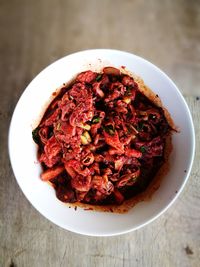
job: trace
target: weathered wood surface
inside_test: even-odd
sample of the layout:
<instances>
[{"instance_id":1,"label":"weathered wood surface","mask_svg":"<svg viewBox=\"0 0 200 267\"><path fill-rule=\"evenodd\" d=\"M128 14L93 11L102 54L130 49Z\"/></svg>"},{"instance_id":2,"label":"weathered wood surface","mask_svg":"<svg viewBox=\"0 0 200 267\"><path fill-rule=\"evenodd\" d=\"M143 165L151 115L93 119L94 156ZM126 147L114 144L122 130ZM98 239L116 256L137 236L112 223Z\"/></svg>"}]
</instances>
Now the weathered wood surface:
<instances>
[{"instance_id":1,"label":"weathered wood surface","mask_svg":"<svg viewBox=\"0 0 200 267\"><path fill-rule=\"evenodd\" d=\"M94 266L124 266L155 267L165 266L196 267L200 266L200 185L199 178L200 164L200 101L197 97L200 93L200 1L147 1L143 0L127 1L105 1L80 0L68 1L38 0L34 1L18 0L8 1L0 0L0 75L1 79L0 132L0 266L35 267L79 266L83 267ZM58 58L75 51L97 47L119 49L129 51L145 57L156 64L169 74L181 89L185 96L193 115L196 132L196 156L190 178L182 194L172 207L158 219L146 227L132 233L117 237L103 238L84 237L61 229L45 219L28 202L17 185L10 166L7 149L7 137L9 124L15 104L26 86L41 69Z\"/></svg>"}]
</instances>

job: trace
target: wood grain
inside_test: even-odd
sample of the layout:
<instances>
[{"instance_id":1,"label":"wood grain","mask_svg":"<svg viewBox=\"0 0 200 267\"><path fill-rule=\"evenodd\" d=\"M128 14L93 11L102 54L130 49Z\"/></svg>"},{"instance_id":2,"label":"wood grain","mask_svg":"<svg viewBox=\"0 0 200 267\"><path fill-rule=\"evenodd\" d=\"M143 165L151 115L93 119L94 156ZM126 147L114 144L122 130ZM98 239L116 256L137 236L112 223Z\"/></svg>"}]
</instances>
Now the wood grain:
<instances>
[{"instance_id":1,"label":"wood grain","mask_svg":"<svg viewBox=\"0 0 200 267\"><path fill-rule=\"evenodd\" d=\"M61 1L48 0L38 1L14 0L10 1L0 0L0 74L1 78L0 133L0 260L0 266L34 267L43 266L53 267L62 266L78 267L99 266L155 267L165 266L196 267L200 266L200 187L199 178L200 168L199 164L200 156L200 101L197 97L200 93L200 1L160 1L156 0L148 1L142 0L126 1L93 1L87 0ZM181 196L169 210L157 220L146 227L132 233L117 237L101 238L84 237L64 230L54 225L39 214L26 199L16 183L8 158L7 143L8 128L13 111L18 99L26 86L39 71L55 60L67 54L80 50L99 47L125 50L145 57L163 69L177 84L185 95L193 116L196 133L196 153L195 160L190 178Z\"/></svg>"}]
</instances>

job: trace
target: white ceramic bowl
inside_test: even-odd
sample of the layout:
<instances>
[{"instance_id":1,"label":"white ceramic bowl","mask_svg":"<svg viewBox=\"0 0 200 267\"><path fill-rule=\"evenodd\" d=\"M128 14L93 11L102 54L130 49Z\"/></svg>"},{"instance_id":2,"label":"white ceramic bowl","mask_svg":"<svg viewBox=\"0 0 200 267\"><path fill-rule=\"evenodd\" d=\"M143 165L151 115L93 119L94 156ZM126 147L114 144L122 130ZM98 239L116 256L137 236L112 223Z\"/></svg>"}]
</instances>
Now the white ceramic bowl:
<instances>
[{"instance_id":1,"label":"white ceramic bowl","mask_svg":"<svg viewBox=\"0 0 200 267\"><path fill-rule=\"evenodd\" d=\"M195 144L194 128L191 115L185 100L172 80L157 67L141 57L125 52L115 50L103 49L98 49L79 52L65 57L57 61L46 68L38 75L34 79L27 87L18 102L11 121L9 135L9 150L10 158L13 170L18 183L27 198L40 213L54 223L68 230L82 234L96 236L110 236L125 233L139 228L152 221L164 212L175 200L182 190L189 176L191 169L194 156ZM127 213L123 214L117 214L100 212L88 211L78 208L76 211L59 201L56 197L53 188L47 183L41 181L39 177L41 170L40 164L37 161L37 147L32 139L32 130L44 110L45 105L56 88L60 87L63 83L68 81L78 73L87 69L98 70L104 66L113 66L117 67L124 66L130 71L142 77L144 81L155 93L159 95L164 105L170 113L175 123L180 129L180 133L173 135L173 151L170 157L170 170L163 180L160 187L154 194L151 200L139 203Z\"/></svg>"}]
</instances>

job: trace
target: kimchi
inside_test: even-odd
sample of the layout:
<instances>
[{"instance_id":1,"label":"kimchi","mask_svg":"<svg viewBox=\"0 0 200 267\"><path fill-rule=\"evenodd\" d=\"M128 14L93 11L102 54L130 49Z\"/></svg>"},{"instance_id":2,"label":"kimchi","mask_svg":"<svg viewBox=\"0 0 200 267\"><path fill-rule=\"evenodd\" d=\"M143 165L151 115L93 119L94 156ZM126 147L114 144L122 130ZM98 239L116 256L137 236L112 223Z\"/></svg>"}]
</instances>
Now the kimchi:
<instances>
[{"instance_id":1,"label":"kimchi","mask_svg":"<svg viewBox=\"0 0 200 267\"><path fill-rule=\"evenodd\" d=\"M53 101L51 102L37 128L32 132L34 141L38 144L38 159L42 166L41 180L50 182L55 189L56 195L59 200L69 203L76 202L97 205L120 205L125 201L134 197L144 191L148 186L164 162L164 153L166 141L172 130L165 116L163 108L156 105L142 93L137 82L130 76L113 67L105 67L100 74L89 70L78 74L71 84L67 86L63 86Z\"/></svg>"}]
</instances>

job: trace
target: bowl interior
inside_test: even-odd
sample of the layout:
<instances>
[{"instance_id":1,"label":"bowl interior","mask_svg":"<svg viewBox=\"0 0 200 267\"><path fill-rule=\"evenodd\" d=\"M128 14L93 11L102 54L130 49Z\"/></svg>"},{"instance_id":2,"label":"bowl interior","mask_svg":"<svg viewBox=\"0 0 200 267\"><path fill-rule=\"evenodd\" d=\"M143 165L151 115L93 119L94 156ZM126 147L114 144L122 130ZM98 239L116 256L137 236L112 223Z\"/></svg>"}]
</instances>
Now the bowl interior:
<instances>
[{"instance_id":1,"label":"bowl interior","mask_svg":"<svg viewBox=\"0 0 200 267\"><path fill-rule=\"evenodd\" d=\"M149 62L137 56L128 53L115 50L108 50L100 49L80 52L67 56L55 62L42 71L28 86L21 97L14 112L10 127L9 138L9 153L14 173L19 185L26 196L35 208L43 215L56 224L68 230L83 234L100 236L107 235L113 235L127 232L138 228L154 219L164 211L177 197L184 185L189 175L194 155L194 128L189 110L185 101L175 85L162 71ZM114 66L118 68L124 65L130 71L141 77L144 81L155 93L159 95L164 105L170 113L174 121L175 125L179 127L180 132L172 135L173 149L170 159L170 170L163 180L160 187L154 194L151 200L139 203L127 213L123 214L118 214L88 211L78 208L76 211L59 201L56 197L53 189L48 184L41 181L39 177L41 170L40 165L37 161L37 148L32 139L32 130L36 125L43 112L49 100L52 93L65 82L69 81L78 73L85 70L90 69L97 71L101 70L103 66Z\"/></svg>"}]
</instances>

